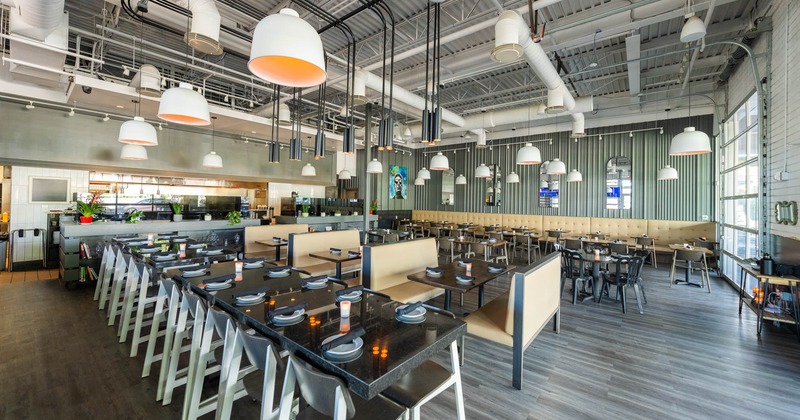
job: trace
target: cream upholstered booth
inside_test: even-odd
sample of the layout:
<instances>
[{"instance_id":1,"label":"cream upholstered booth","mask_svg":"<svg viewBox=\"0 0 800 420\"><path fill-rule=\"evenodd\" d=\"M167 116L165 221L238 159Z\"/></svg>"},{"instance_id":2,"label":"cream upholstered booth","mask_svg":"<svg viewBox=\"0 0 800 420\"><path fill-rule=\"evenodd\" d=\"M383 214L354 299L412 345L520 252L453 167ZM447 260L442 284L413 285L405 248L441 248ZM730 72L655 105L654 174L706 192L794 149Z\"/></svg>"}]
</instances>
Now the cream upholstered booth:
<instances>
[{"instance_id":1,"label":"cream upholstered booth","mask_svg":"<svg viewBox=\"0 0 800 420\"><path fill-rule=\"evenodd\" d=\"M542 215L507 214L504 214L502 220L503 220L502 225L511 228L515 228L525 226L538 232L542 232Z\"/></svg>"},{"instance_id":2,"label":"cream upholstered booth","mask_svg":"<svg viewBox=\"0 0 800 420\"><path fill-rule=\"evenodd\" d=\"M246 258L263 257L269 259L274 259L275 255L275 248L257 244L256 241L270 241L275 237L279 237L283 239L288 239L290 233L302 233L308 231L308 224L271 224L273 225L249 226L244 228L244 254Z\"/></svg>"},{"instance_id":3,"label":"cream upholstered booth","mask_svg":"<svg viewBox=\"0 0 800 420\"><path fill-rule=\"evenodd\" d=\"M542 231L561 228L564 230L576 233L589 232L591 228L591 218L587 217L548 216L542 216Z\"/></svg>"},{"instance_id":4,"label":"cream upholstered booth","mask_svg":"<svg viewBox=\"0 0 800 420\"><path fill-rule=\"evenodd\" d=\"M669 244L679 244L686 243L688 240L703 237L713 240L716 238L716 222L675 221L651 220L648 223L647 235L651 237L655 238L656 252L672 255L673 251L668 248Z\"/></svg>"},{"instance_id":5,"label":"cream upholstered booth","mask_svg":"<svg viewBox=\"0 0 800 420\"><path fill-rule=\"evenodd\" d=\"M412 213L412 219L416 220L439 221L438 212L434 210L413 210Z\"/></svg>"},{"instance_id":6,"label":"cream upholstered booth","mask_svg":"<svg viewBox=\"0 0 800 420\"><path fill-rule=\"evenodd\" d=\"M420 239L389 244L365 246L363 250L363 261L362 284L366 287L390 296L394 300L402 302L426 301L445 292L442 289L409 280L407 275L423 271L428 267L438 267L438 258L435 238Z\"/></svg>"},{"instance_id":7,"label":"cream upholstered booth","mask_svg":"<svg viewBox=\"0 0 800 420\"><path fill-rule=\"evenodd\" d=\"M468 213L468 217L470 218L470 221L477 225L482 226L503 225L503 214L495 213Z\"/></svg>"},{"instance_id":8,"label":"cream upholstered booth","mask_svg":"<svg viewBox=\"0 0 800 420\"><path fill-rule=\"evenodd\" d=\"M468 333L512 348L512 385L521 390L524 352L552 317L556 333L560 331L561 260L559 252L554 252L537 262L525 273L514 273L509 292L504 293L465 317Z\"/></svg>"},{"instance_id":9,"label":"cream upholstered booth","mask_svg":"<svg viewBox=\"0 0 800 420\"><path fill-rule=\"evenodd\" d=\"M303 233L293 233L289 235L288 256L288 265L307 271L313 276L324 275L335 275L337 264L309 256L313 253L328 253L330 248L349 249L357 249L360 245L359 230L340 230L338 231ZM342 263L342 274L359 271L361 266L361 260L350 260Z\"/></svg>"},{"instance_id":10,"label":"cream upholstered booth","mask_svg":"<svg viewBox=\"0 0 800 420\"><path fill-rule=\"evenodd\" d=\"M621 239L629 242L631 237L639 236L647 232L648 220L640 219L591 218L591 226L589 231L583 233L593 233L599 231L613 239Z\"/></svg>"}]
</instances>

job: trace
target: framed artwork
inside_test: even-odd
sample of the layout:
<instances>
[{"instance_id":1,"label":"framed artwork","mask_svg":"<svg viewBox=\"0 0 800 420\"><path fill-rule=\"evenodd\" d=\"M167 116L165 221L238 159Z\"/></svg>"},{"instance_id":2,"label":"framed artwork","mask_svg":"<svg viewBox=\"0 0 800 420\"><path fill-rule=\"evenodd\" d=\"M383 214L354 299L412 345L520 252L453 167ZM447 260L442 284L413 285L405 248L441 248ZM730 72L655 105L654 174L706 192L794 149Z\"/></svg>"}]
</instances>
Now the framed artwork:
<instances>
[{"instance_id":1,"label":"framed artwork","mask_svg":"<svg viewBox=\"0 0 800 420\"><path fill-rule=\"evenodd\" d=\"M39 177L29 177L29 203L68 203L71 201L70 192L70 178Z\"/></svg>"},{"instance_id":2,"label":"framed artwork","mask_svg":"<svg viewBox=\"0 0 800 420\"><path fill-rule=\"evenodd\" d=\"M390 199L407 199L407 166L390 165L389 176L389 195Z\"/></svg>"}]
</instances>

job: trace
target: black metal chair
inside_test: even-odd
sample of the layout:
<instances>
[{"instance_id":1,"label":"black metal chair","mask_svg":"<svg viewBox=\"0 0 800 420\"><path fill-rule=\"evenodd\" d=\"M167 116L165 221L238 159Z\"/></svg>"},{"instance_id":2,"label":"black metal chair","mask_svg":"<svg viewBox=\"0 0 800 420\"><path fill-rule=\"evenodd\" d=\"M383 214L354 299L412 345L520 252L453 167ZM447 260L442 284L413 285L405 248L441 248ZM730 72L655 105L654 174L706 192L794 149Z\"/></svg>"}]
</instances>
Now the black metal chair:
<instances>
[{"instance_id":1,"label":"black metal chair","mask_svg":"<svg viewBox=\"0 0 800 420\"><path fill-rule=\"evenodd\" d=\"M569 250L578 250L582 249L583 245L583 242L579 239L566 239L565 242L564 247Z\"/></svg>"},{"instance_id":2,"label":"black metal chair","mask_svg":"<svg viewBox=\"0 0 800 420\"><path fill-rule=\"evenodd\" d=\"M649 256L652 266L657 269L657 263L655 251L654 240L653 238L643 237L635 237L636 245L640 245L642 248L637 252L646 260Z\"/></svg>"},{"instance_id":3,"label":"black metal chair","mask_svg":"<svg viewBox=\"0 0 800 420\"><path fill-rule=\"evenodd\" d=\"M567 250L561 250L562 260L562 294L565 281L568 279L572 281L572 303L576 304L580 289L585 291L587 284L593 289L594 286L591 274L587 274L585 268L585 262L580 252L576 251Z\"/></svg>"},{"instance_id":4,"label":"black metal chair","mask_svg":"<svg viewBox=\"0 0 800 420\"><path fill-rule=\"evenodd\" d=\"M616 286L615 300L622 299L622 310L625 315L627 312L626 291L627 287L633 287L636 296L637 304L640 314L643 314L643 303L647 303L646 296L644 289L641 283L641 274L644 262L644 258L640 256L635 256L631 257L622 257L616 258L614 272L604 273L604 285L603 287L610 297L609 286L612 285Z\"/></svg>"}]
</instances>

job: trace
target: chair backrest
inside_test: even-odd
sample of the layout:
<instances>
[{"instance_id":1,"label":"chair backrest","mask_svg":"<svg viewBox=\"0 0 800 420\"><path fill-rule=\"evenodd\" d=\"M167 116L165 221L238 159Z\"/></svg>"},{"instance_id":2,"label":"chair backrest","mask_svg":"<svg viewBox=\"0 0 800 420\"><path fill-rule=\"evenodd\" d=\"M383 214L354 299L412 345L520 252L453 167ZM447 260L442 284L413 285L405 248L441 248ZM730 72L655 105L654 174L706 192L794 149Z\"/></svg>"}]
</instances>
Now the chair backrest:
<instances>
[{"instance_id":1,"label":"chair backrest","mask_svg":"<svg viewBox=\"0 0 800 420\"><path fill-rule=\"evenodd\" d=\"M221 338L225 338L226 327L227 323L232 319L229 314L216 307L211 306L208 310L208 322L212 323L216 332Z\"/></svg>"},{"instance_id":2,"label":"chair backrest","mask_svg":"<svg viewBox=\"0 0 800 420\"><path fill-rule=\"evenodd\" d=\"M580 250L582 247L582 241L578 239L566 239L564 247L569 250Z\"/></svg>"},{"instance_id":3,"label":"chair backrest","mask_svg":"<svg viewBox=\"0 0 800 420\"><path fill-rule=\"evenodd\" d=\"M203 305L203 300L197 295L189 291L181 290L182 298L182 305L185 305L192 317L196 319L196 310L198 304Z\"/></svg>"},{"instance_id":4,"label":"chair backrest","mask_svg":"<svg viewBox=\"0 0 800 420\"><path fill-rule=\"evenodd\" d=\"M384 235L383 239L384 243L391 242L399 242L399 235L396 233L391 233Z\"/></svg>"},{"instance_id":5,"label":"chair backrest","mask_svg":"<svg viewBox=\"0 0 800 420\"><path fill-rule=\"evenodd\" d=\"M585 277L584 267L585 267L583 255L578 251L568 250L564 250L561 252L565 252L569 255L568 264L569 273L568 276L572 276L576 275L580 278Z\"/></svg>"},{"instance_id":6,"label":"chair backrest","mask_svg":"<svg viewBox=\"0 0 800 420\"><path fill-rule=\"evenodd\" d=\"M654 239L649 237L645 238L646 237L636 237L635 240L636 240L636 244L646 246L653 246L654 244Z\"/></svg>"},{"instance_id":7,"label":"chair backrest","mask_svg":"<svg viewBox=\"0 0 800 420\"><path fill-rule=\"evenodd\" d=\"M288 262L290 266L303 267L315 265L322 263L322 260L309 256L310 253L327 252L332 247L343 249L352 248L358 248L360 244L359 230L343 230L322 232L306 233L293 233L289 235L288 256Z\"/></svg>"},{"instance_id":8,"label":"chair backrest","mask_svg":"<svg viewBox=\"0 0 800 420\"><path fill-rule=\"evenodd\" d=\"M491 238L496 239L499 241L504 240L503 234L500 232L493 232L488 236Z\"/></svg>"},{"instance_id":9,"label":"chair backrest","mask_svg":"<svg viewBox=\"0 0 800 420\"><path fill-rule=\"evenodd\" d=\"M705 254L703 251L697 250L675 250L675 259L679 261L700 262L704 261Z\"/></svg>"},{"instance_id":10,"label":"chair backrest","mask_svg":"<svg viewBox=\"0 0 800 420\"><path fill-rule=\"evenodd\" d=\"M716 243L707 241L699 240L697 240L693 242L695 246L705 248L712 252L713 254L716 250Z\"/></svg>"},{"instance_id":11,"label":"chair backrest","mask_svg":"<svg viewBox=\"0 0 800 420\"><path fill-rule=\"evenodd\" d=\"M560 305L561 285L561 259L553 253L536 263L527 273L514 273L508 299L508 314L514 314L506 317L505 332L514 336L514 341L520 340L523 346L530 342L558 309Z\"/></svg>"},{"instance_id":12,"label":"chair backrest","mask_svg":"<svg viewBox=\"0 0 800 420\"><path fill-rule=\"evenodd\" d=\"M561 237L562 233L561 231L548 231L547 233L549 238L557 238L557 239Z\"/></svg>"},{"instance_id":13,"label":"chair backrest","mask_svg":"<svg viewBox=\"0 0 800 420\"><path fill-rule=\"evenodd\" d=\"M246 326L239 325L237 333L250 363L258 369L264 371L266 368L267 355L270 354L274 357L276 361L280 361L281 359L277 351L277 347L273 341L261 335L255 334L251 334Z\"/></svg>"},{"instance_id":14,"label":"chair backrest","mask_svg":"<svg viewBox=\"0 0 800 420\"><path fill-rule=\"evenodd\" d=\"M363 248L362 269L363 284L371 289L379 291L408 282L406 275L417 272L424 271L427 266L438 266L437 246L435 238L416 239L378 246L367 246Z\"/></svg>"},{"instance_id":15,"label":"chair backrest","mask_svg":"<svg viewBox=\"0 0 800 420\"><path fill-rule=\"evenodd\" d=\"M294 386L291 382L296 381L304 400L316 411L327 417L334 417L336 413L337 400L341 397L346 405L347 419L355 416L355 407L346 386L339 378L313 370L290 353L284 385L284 396L288 385ZM285 410L282 403L281 411Z\"/></svg>"},{"instance_id":16,"label":"chair backrest","mask_svg":"<svg viewBox=\"0 0 800 420\"><path fill-rule=\"evenodd\" d=\"M611 249L609 244L587 243L584 246L584 251L592 254L595 250L599 250L601 254L606 255L611 254Z\"/></svg>"},{"instance_id":17,"label":"chair backrest","mask_svg":"<svg viewBox=\"0 0 800 420\"><path fill-rule=\"evenodd\" d=\"M611 243L609 246L612 253L617 254L625 255L629 254L629 248L627 243Z\"/></svg>"},{"instance_id":18,"label":"chair backrest","mask_svg":"<svg viewBox=\"0 0 800 420\"><path fill-rule=\"evenodd\" d=\"M640 280L643 267L644 263L644 258L641 256L635 256L630 260L628 268L628 276L629 282L632 282Z\"/></svg>"},{"instance_id":19,"label":"chair backrest","mask_svg":"<svg viewBox=\"0 0 800 420\"><path fill-rule=\"evenodd\" d=\"M449 252L453 245L454 244L445 237L441 238L437 239L438 242L438 246L441 251L447 251Z\"/></svg>"}]
</instances>

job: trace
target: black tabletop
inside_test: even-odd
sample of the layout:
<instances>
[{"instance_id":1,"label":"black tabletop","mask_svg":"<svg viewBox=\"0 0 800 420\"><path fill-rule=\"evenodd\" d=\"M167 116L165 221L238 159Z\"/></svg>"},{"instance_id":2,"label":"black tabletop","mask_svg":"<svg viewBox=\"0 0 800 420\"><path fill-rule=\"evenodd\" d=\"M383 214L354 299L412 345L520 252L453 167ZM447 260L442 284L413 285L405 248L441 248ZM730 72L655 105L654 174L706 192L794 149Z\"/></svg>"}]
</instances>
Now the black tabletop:
<instances>
[{"instance_id":1,"label":"black tabletop","mask_svg":"<svg viewBox=\"0 0 800 420\"><path fill-rule=\"evenodd\" d=\"M405 324L395 320L395 308L401 304L380 295L364 291L361 302L352 302L349 329L361 326L366 330L362 352L352 361L340 363L327 359L320 348L322 341L344 329L335 292L347 286L330 280L324 288L308 289L301 286L301 274L295 271L283 278L269 278L263 268L243 270L241 277L236 279L231 288L217 291L206 291L202 280L235 272L233 262L212 264L209 275L186 279L174 270L167 272L178 282L192 287L196 292L287 349L298 353L322 370L344 379L351 391L365 398L374 397L411 370L432 357L466 332L466 324L449 316L430 311L425 316L425 320L418 324ZM276 326L267 315L269 310L296 304L307 304L306 313L299 323L289 326ZM265 289L268 298L262 303L249 306L236 306L234 295Z\"/></svg>"},{"instance_id":2,"label":"black tabletop","mask_svg":"<svg viewBox=\"0 0 800 420\"><path fill-rule=\"evenodd\" d=\"M183 266L191 264L204 264L216 262L233 261L236 257L236 252L230 249L222 248L215 250L210 253L206 251L207 247L199 248L190 248L187 242L185 252L182 256L180 250L180 243L167 243L167 252L176 253L175 258L170 258L162 260L153 257L153 254L140 252L139 247L131 246L130 250L133 256L138 259L149 265L159 272L172 267ZM213 246L207 249L213 249L218 248Z\"/></svg>"}]
</instances>

